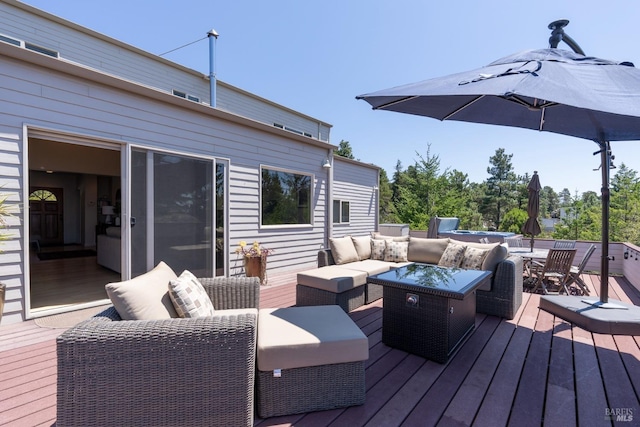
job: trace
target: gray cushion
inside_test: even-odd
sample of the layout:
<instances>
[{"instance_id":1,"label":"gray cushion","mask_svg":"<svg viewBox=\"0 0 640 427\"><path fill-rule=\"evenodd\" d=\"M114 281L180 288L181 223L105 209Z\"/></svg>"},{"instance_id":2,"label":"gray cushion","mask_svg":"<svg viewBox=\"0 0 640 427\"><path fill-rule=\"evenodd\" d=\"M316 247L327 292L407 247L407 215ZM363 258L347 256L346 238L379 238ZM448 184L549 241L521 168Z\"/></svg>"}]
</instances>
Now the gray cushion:
<instances>
[{"instance_id":1,"label":"gray cushion","mask_svg":"<svg viewBox=\"0 0 640 427\"><path fill-rule=\"evenodd\" d=\"M330 246L335 263L338 265L356 261L360 260L359 259L358 253L350 236L346 236L339 238L330 238L329 240Z\"/></svg>"},{"instance_id":2,"label":"gray cushion","mask_svg":"<svg viewBox=\"0 0 640 427\"><path fill-rule=\"evenodd\" d=\"M257 368L262 372L268 371L353 362L367 360L369 356L369 346L367 337L341 308L336 305L260 309L258 317Z\"/></svg>"},{"instance_id":3,"label":"gray cushion","mask_svg":"<svg viewBox=\"0 0 640 427\"><path fill-rule=\"evenodd\" d=\"M438 264L449 242L448 238L443 239L425 238L417 238L411 237L409 241L407 257L408 261L431 264Z\"/></svg>"},{"instance_id":4,"label":"gray cushion","mask_svg":"<svg viewBox=\"0 0 640 427\"><path fill-rule=\"evenodd\" d=\"M395 265L385 261L375 260L370 259L351 263L340 267L359 271L363 271L369 276L385 272L389 270L392 266L395 267Z\"/></svg>"},{"instance_id":5,"label":"gray cushion","mask_svg":"<svg viewBox=\"0 0 640 427\"><path fill-rule=\"evenodd\" d=\"M148 272L127 281L110 283L105 286L106 291L117 312L123 320L155 320L173 318L177 318L178 316L169 295L169 282L177 278L175 273L165 262L160 262L156 267Z\"/></svg>"},{"instance_id":6,"label":"gray cushion","mask_svg":"<svg viewBox=\"0 0 640 427\"><path fill-rule=\"evenodd\" d=\"M359 260L369 259L371 256L371 238L368 236L351 236L352 241L358 255Z\"/></svg>"},{"instance_id":7,"label":"gray cushion","mask_svg":"<svg viewBox=\"0 0 640 427\"><path fill-rule=\"evenodd\" d=\"M373 232L372 234L372 238L375 239L389 240L393 241L402 242L406 242L410 240L410 236L409 235L399 236L395 236L383 235L378 232Z\"/></svg>"},{"instance_id":8,"label":"gray cushion","mask_svg":"<svg viewBox=\"0 0 640 427\"><path fill-rule=\"evenodd\" d=\"M297 283L303 285L335 293L341 293L348 290L366 284L367 273L363 271L351 270L346 266L332 265L315 269L304 271L297 274Z\"/></svg>"}]
</instances>

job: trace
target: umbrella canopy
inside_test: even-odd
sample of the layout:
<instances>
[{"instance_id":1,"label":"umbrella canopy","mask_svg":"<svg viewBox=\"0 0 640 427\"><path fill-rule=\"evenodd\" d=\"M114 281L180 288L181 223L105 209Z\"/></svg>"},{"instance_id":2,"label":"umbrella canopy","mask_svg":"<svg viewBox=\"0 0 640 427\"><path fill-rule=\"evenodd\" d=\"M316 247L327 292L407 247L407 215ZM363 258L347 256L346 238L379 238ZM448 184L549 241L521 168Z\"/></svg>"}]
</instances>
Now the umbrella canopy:
<instances>
[{"instance_id":1,"label":"umbrella canopy","mask_svg":"<svg viewBox=\"0 0 640 427\"><path fill-rule=\"evenodd\" d=\"M551 48L521 52L498 60L482 68L358 96L377 109L425 116L443 120L451 120L518 127L567 135L597 141L640 140L640 71L628 62L616 62L580 55L569 51Z\"/></svg>"},{"instance_id":2,"label":"umbrella canopy","mask_svg":"<svg viewBox=\"0 0 640 427\"><path fill-rule=\"evenodd\" d=\"M591 140L598 144L602 165L602 222L601 303L607 303L608 295L609 187L611 155L610 141L640 140L640 72L632 63L605 60L555 48L521 52L501 59L478 69L358 96L377 109L425 116L439 119L509 126L551 132Z\"/></svg>"},{"instance_id":3,"label":"umbrella canopy","mask_svg":"<svg viewBox=\"0 0 640 427\"><path fill-rule=\"evenodd\" d=\"M537 218L539 214L539 195L541 187L537 171L534 171L534 174L527 187L528 191L528 203L527 210L528 218L522 228L522 233L531 235L530 248L533 253L534 239L536 235L540 234L541 230Z\"/></svg>"}]
</instances>

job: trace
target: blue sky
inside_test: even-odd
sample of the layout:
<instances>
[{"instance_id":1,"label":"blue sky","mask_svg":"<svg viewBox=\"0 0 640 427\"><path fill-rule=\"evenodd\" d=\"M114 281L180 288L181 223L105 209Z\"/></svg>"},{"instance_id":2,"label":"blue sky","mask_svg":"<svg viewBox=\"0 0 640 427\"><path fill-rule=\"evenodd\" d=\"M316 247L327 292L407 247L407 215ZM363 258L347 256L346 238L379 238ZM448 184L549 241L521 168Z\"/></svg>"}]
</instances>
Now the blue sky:
<instances>
[{"instance_id":1,"label":"blue sky","mask_svg":"<svg viewBox=\"0 0 640 427\"><path fill-rule=\"evenodd\" d=\"M84 0L24 0L28 4L155 54L160 54L197 40L202 40L166 55L168 59L207 74L209 65L206 33L213 28L220 34L216 47L217 75L220 80L332 124L331 142L349 141L357 159L383 167L391 178L399 160L404 168L416 162L417 154L426 155L428 143L432 154L439 156L442 169L451 168L467 173L471 181L480 182L488 178L489 159L499 147L511 155L515 172L521 175L538 170L542 185L580 193L590 190L600 193L601 174L593 170L599 166L600 157L592 155L598 148L594 142L547 133L484 125L447 122L395 113L372 110L366 102L356 100L355 96L395 86L476 68L515 52L548 47L548 23L560 19L570 19L565 31L587 54L607 59L632 61L640 68L640 26L636 23L640 12L640 2L617 0L549 1L523 2L510 0L433 2L424 0L273 0L269 1L165 0L113 0L97 2ZM611 143L616 164L624 163L636 171L640 170L640 141Z\"/></svg>"}]
</instances>

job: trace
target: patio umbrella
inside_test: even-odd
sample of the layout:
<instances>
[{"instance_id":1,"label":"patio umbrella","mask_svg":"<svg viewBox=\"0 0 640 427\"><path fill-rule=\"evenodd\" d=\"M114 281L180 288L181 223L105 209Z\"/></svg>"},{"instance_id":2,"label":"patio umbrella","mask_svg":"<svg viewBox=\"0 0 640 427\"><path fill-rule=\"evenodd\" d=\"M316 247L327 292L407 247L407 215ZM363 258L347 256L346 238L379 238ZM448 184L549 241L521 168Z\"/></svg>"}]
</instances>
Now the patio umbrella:
<instances>
[{"instance_id":1,"label":"patio umbrella","mask_svg":"<svg viewBox=\"0 0 640 427\"><path fill-rule=\"evenodd\" d=\"M531 252L533 252L534 238L536 235L540 234L541 230L537 218L539 214L539 195L541 187L537 171L534 171L534 174L527 187L528 191L528 201L527 210L528 218L522 228L522 233L531 235L530 246Z\"/></svg>"},{"instance_id":2,"label":"patio umbrella","mask_svg":"<svg viewBox=\"0 0 640 427\"><path fill-rule=\"evenodd\" d=\"M505 57L482 68L357 96L378 109L425 116L438 119L511 126L572 136L593 141L598 145L602 163L602 248L600 301L603 305L608 302L609 181L610 164L612 159L610 141L640 140L640 72L631 62L620 62L601 59L552 47L548 49L526 51Z\"/></svg>"}]
</instances>

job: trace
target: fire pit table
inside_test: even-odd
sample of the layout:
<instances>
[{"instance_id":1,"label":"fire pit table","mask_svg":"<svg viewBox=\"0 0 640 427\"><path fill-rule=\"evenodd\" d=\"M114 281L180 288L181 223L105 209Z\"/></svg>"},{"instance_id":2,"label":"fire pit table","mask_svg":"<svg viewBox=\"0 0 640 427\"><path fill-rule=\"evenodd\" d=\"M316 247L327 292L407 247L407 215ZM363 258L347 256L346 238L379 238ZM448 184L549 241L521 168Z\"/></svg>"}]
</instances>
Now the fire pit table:
<instances>
[{"instance_id":1,"label":"fire pit table","mask_svg":"<svg viewBox=\"0 0 640 427\"><path fill-rule=\"evenodd\" d=\"M451 355L456 351L475 328L476 302L475 290L491 278L492 273L488 271L438 267L433 265L415 263L369 277L367 281L383 286L383 321L382 340L386 345L442 363L446 363Z\"/></svg>"}]
</instances>

